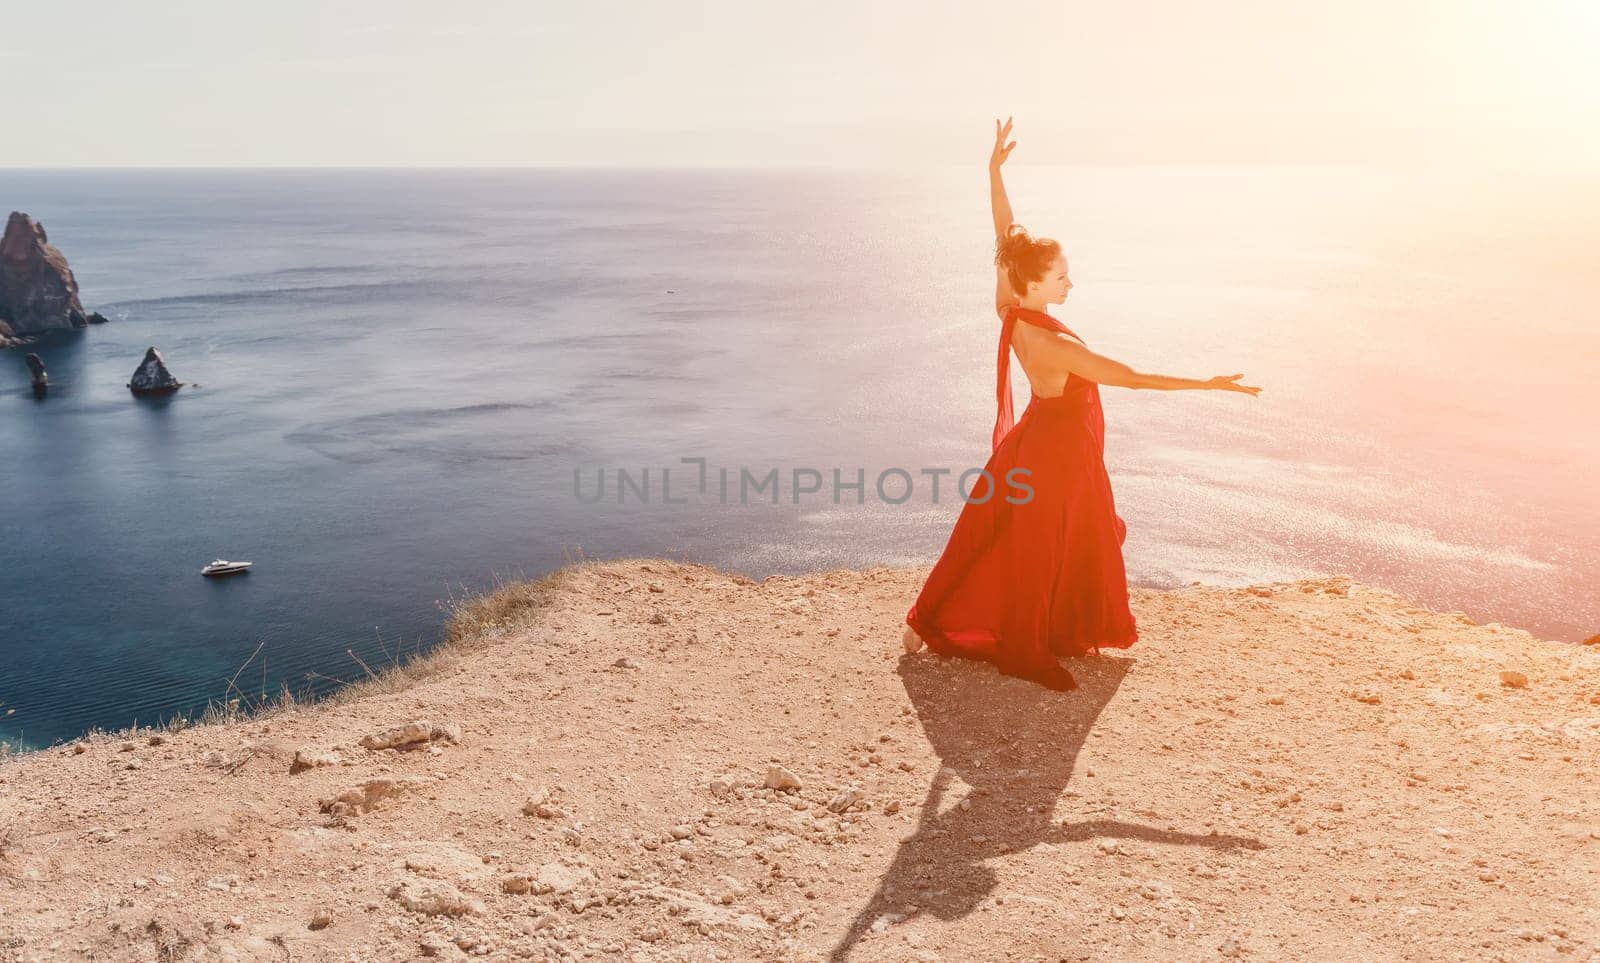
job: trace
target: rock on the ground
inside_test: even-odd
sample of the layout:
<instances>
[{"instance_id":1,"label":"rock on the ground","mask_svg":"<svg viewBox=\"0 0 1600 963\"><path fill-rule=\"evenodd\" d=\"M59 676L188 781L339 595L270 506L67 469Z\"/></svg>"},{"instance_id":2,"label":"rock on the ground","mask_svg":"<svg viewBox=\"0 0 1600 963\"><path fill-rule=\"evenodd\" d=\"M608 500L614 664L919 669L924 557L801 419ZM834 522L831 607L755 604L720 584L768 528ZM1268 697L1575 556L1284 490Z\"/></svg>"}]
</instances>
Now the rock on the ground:
<instances>
[{"instance_id":1,"label":"rock on the ground","mask_svg":"<svg viewBox=\"0 0 1600 963\"><path fill-rule=\"evenodd\" d=\"M801 788L801 782L793 772L780 765L771 765L768 770L764 782L764 787L771 789L785 791L797 790Z\"/></svg>"},{"instance_id":2,"label":"rock on the ground","mask_svg":"<svg viewBox=\"0 0 1600 963\"><path fill-rule=\"evenodd\" d=\"M854 787L844 787L827 803L827 808L833 813L842 813L860 803L863 795L859 789Z\"/></svg>"},{"instance_id":3,"label":"rock on the ground","mask_svg":"<svg viewBox=\"0 0 1600 963\"><path fill-rule=\"evenodd\" d=\"M529 796L523 804L521 813L547 819L556 819L564 815L562 811L554 802L554 792L547 787L541 787Z\"/></svg>"},{"instance_id":4,"label":"rock on the ground","mask_svg":"<svg viewBox=\"0 0 1600 963\"><path fill-rule=\"evenodd\" d=\"M467 851L452 843L441 841L412 843L404 856L395 861L397 867L417 876L439 879L453 880L458 883L475 883L489 873L490 869L484 858Z\"/></svg>"},{"instance_id":5,"label":"rock on the ground","mask_svg":"<svg viewBox=\"0 0 1600 963\"><path fill-rule=\"evenodd\" d=\"M437 741L459 744L462 740L462 728L456 723L432 723L426 720L415 720L363 736L359 743L362 747L376 751L387 749L404 749L415 748L431 741Z\"/></svg>"},{"instance_id":6,"label":"rock on the ground","mask_svg":"<svg viewBox=\"0 0 1600 963\"><path fill-rule=\"evenodd\" d=\"M329 750L307 749L299 749L295 753L289 770L290 774L297 774L309 769L328 766L338 766L342 760L337 753Z\"/></svg>"},{"instance_id":7,"label":"rock on the ground","mask_svg":"<svg viewBox=\"0 0 1600 963\"><path fill-rule=\"evenodd\" d=\"M426 742L431 738L432 726L428 721L417 720L364 736L360 741L361 746L370 750L379 750L403 747Z\"/></svg>"},{"instance_id":8,"label":"rock on the ground","mask_svg":"<svg viewBox=\"0 0 1600 963\"><path fill-rule=\"evenodd\" d=\"M389 778L385 777L368 780L360 786L345 790L334 798L319 800L319 810L337 816L369 812L384 800L415 790L427 784L427 780L412 778Z\"/></svg>"},{"instance_id":9,"label":"rock on the ground","mask_svg":"<svg viewBox=\"0 0 1600 963\"><path fill-rule=\"evenodd\" d=\"M0 319L11 333L0 331L0 335L13 342L22 336L86 326L89 322L79 300L77 283L64 255L49 242L43 226L26 213L12 211L0 240Z\"/></svg>"},{"instance_id":10,"label":"rock on the ground","mask_svg":"<svg viewBox=\"0 0 1600 963\"><path fill-rule=\"evenodd\" d=\"M537 894L547 893L562 894L568 893L581 886L595 881L595 876L590 870L580 867L571 866L556 862L551 862L541 866L534 877L533 892Z\"/></svg>"},{"instance_id":11,"label":"rock on the ground","mask_svg":"<svg viewBox=\"0 0 1600 963\"><path fill-rule=\"evenodd\" d=\"M595 877L592 871L559 863L549 863L540 867L537 871L514 873L505 877L501 884L502 890L508 894L564 895L584 885L595 882Z\"/></svg>"},{"instance_id":12,"label":"rock on the ground","mask_svg":"<svg viewBox=\"0 0 1600 963\"><path fill-rule=\"evenodd\" d=\"M428 915L460 916L484 912L484 906L479 900L469 897L453 886L443 881L426 879L407 879L393 885L389 891L389 896L407 910Z\"/></svg>"},{"instance_id":13,"label":"rock on the ground","mask_svg":"<svg viewBox=\"0 0 1600 963\"><path fill-rule=\"evenodd\" d=\"M183 383L177 380L167 368L159 351L153 346L148 348L144 357L127 386L136 394L158 394L169 393L181 387Z\"/></svg>"}]
</instances>

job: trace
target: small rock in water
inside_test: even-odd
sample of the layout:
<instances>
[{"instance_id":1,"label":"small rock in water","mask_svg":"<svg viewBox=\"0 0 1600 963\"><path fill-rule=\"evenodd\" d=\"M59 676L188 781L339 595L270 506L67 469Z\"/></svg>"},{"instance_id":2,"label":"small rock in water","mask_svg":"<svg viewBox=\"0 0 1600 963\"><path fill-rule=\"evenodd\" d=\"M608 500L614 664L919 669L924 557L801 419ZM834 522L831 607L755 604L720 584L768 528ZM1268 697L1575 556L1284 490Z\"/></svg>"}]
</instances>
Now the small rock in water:
<instances>
[{"instance_id":1,"label":"small rock in water","mask_svg":"<svg viewBox=\"0 0 1600 963\"><path fill-rule=\"evenodd\" d=\"M177 380L167 368L159 351L153 346L149 348L127 386L136 394L163 394L175 391L184 384Z\"/></svg>"},{"instance_id":2,"label":"small rock in water","mask_svg":"<svg viewBox=\"0 0 1600 963\"><path fill-rule=\"evenodd\" d=\"M30 373L30 378L34 394L41 397L47 392L49 377L41 358L35 353L29 353L24 357Z\"/></svg>"}]
</instances>

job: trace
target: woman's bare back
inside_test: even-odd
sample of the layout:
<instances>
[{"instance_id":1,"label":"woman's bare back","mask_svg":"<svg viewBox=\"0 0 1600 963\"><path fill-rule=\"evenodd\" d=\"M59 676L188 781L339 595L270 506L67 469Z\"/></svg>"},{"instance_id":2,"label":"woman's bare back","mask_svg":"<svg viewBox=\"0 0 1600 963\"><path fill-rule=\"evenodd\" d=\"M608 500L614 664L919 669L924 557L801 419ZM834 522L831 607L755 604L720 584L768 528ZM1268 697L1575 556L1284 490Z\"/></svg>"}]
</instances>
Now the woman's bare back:
<instances>
[{"instance_id":1,"label":"woman's bare back","mask_svg":"<svg viewBox=\"0 0 1600 963\"><path fill-rule=\"evenodd\" d=\"M1019 322L1012 327L1011 346L1026 375L1034 394L1041 398L1058 397L1064 393L1070 376L1070 370L1049 365L1043 361L1046 349L1040 343L1041 339L1052 339L1059 336L1055 333L1031 324Z\"/></svg>"}]
</instances>

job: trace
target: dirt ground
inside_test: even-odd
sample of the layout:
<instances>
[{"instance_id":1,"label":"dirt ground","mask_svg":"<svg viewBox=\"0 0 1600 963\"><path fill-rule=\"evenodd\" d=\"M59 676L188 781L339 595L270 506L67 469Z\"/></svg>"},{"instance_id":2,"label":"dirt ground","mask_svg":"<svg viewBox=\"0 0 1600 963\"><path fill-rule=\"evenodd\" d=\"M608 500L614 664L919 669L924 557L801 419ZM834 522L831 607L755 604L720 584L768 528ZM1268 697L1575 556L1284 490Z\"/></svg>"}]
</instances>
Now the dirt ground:
<instances>
[{"instance_id":1,"label":"dirt ground","mask_svg":"<svg viewBox=\"0 0 1600 963\"><path fill-rule=\"evenodd\" d=\"M97 736L0 762L0 960L825 960L1600 960L1600 647L1545 642L1517 629L1482 625L1338 577L1252 587L1133 592L1142 639L1129 651L1069 662L1082 688L1057 694L972 662L901 651L902 618L928 570L883 568L751 581L698 565L639 559L570 566L540 581L542 589L490 608L409 684L228 722Z\"/></svg>"}]
</instances>

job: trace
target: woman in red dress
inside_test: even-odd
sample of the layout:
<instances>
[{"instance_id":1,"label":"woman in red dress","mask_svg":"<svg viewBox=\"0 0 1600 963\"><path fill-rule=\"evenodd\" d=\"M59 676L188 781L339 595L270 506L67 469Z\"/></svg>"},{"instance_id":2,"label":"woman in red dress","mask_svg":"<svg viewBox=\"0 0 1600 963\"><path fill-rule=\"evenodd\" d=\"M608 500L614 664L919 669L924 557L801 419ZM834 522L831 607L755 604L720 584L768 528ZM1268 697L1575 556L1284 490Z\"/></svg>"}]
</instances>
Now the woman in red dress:
<instances>
[{"instance_id":1,"label":"woman in red dress","mask_svg":"<svg viewBox=\"0 0 1600 963\"><path fill-rule=\"evenodd\" d=\"M1203 389L1257 394L1260 389L1238 383L1241 373L1202 380L1144 373L1090 350L1081 338L1046 312L1048 303L1064 303L1073 284L1057 241L1033 237L1013 221L1000 170L1011 150L1009 117L1003 127L998 120L989 173L997 252L996 310L1002 321L997 358L997 415L986 472L970 492L947 544L906 617L905 649L912 654L926 644L933 652L992 661L1000 671L1064 691L1077 687L1072 675L1056 659L1131 646L1139 635L1130 609L1122 551L1127 526L1117 514L1103 458L1104 424L1097 386L1174 390ZM1014 349L1033 391L1021 418L1014 425L1009 372Z\"/></svg>"}]
</instances>

